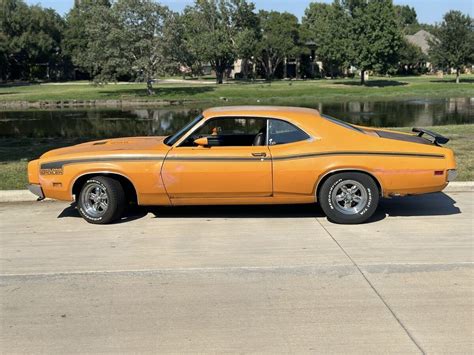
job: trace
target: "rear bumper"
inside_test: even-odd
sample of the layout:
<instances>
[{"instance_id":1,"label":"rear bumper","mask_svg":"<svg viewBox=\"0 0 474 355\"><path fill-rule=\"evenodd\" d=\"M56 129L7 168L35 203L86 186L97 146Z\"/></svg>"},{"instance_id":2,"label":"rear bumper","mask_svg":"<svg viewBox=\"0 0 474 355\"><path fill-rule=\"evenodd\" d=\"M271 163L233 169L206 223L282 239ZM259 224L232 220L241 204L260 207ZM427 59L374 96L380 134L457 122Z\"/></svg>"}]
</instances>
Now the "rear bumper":
<instances>
[{"instance_id":1,"label":"rear bumper","mask_svg":"<svg viewBox=\"0 0 474 355\"><path fill-rule=\"evenodd\" d=\"M29 184L28 186L28 190L35 195L38 196L38 200L43 200L45 197L42 189L40 185L38 184Z\"/></svg>"},{"instance_id":2,"label":"rear bumper","mask_svg":"<svg viewBox=\"0 0 474 355\"><path fill-rule=\"evenodd\" d=\"M452 181L456 180L457 176L457 170L455 169L449 169L451 170L447 170L447 180L448 182L452 182Z\"/></svg>"}]
</instances>

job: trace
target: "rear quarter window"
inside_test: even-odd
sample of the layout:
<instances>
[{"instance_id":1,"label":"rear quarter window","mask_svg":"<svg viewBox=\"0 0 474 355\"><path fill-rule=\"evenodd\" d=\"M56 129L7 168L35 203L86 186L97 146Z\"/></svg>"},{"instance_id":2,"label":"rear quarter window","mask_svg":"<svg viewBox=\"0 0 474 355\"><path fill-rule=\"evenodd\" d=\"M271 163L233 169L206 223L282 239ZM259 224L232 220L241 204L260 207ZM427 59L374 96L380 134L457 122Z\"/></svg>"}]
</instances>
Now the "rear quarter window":
<instances>
[{"instance_id":1,"label":"rear quarter window","mask_svg":"<svg viewBox=\"0 0 474 355\"><path fill-rule=\"evenodd\" d=\"M269 145L277 145L291 143L306 140L311 137L306 133L297 127L290 123L285 121L275 119L271 119L269 123Z\"/></svg>"}]
</instances>

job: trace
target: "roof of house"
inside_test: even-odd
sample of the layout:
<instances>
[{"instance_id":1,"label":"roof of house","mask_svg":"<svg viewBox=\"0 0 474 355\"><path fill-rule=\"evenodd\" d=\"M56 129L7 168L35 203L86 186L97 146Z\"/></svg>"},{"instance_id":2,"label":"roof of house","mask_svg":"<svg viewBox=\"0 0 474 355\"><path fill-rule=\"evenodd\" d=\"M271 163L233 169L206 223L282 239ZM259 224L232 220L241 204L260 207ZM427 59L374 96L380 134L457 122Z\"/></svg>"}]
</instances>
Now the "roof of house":
<instances>
[{"instance_id":1,"label":"roof of house","mask_svg":"<svg viewBox=\"0 0 474 355\"><path fill-rule=\"evenodd\" d=\"M433 40L435 37L430 33L424 30L419 31L413 35L406 35L405 37L409 43L410 43L421 48L421 49L424 54L428 54L429 48L430 50L429 40Z\"/></svg>"}]
</instances>

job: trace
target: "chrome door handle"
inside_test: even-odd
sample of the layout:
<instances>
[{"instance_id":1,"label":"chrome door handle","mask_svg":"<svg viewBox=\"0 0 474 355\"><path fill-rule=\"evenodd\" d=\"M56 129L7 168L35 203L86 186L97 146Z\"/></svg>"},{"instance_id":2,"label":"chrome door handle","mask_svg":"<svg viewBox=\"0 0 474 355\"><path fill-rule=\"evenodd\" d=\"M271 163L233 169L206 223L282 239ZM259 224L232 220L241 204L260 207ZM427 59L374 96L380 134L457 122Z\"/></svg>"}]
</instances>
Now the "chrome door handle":
<instances>
[{"instance_id":1,"label":"chrome door handle","mask_svg":"<svg viewBox=\"0 0 474 355\"><path fill-rule=\"evenodd\" d=\"M262 153L253 153L251 154L255 157L266 157L266 153L264 152L260 152Z\"/></svg>"}]
</instances>

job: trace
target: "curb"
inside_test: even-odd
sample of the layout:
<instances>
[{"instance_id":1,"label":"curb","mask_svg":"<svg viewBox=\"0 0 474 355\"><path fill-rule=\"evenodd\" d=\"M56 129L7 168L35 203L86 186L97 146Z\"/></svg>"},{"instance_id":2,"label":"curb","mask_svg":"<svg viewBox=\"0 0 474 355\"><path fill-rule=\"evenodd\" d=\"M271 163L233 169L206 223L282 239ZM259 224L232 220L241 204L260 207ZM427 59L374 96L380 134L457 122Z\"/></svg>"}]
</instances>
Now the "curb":
<instances>
[{"instance_id":1,"label":"curb","mask_svg":"<svg viewBox=\"0 0 474 355\"><path fill-rule=\"evenodd\" d=\"M15 202L33 202L37 200L37 197L27 190L0 190L0 203ZM448 185L443 191L448 193L453 192L470 192L474 191L474 181L469 181L467 182L453 182Z\"/></svg>"},{"instance_id":2,"label":"curb","mask_svg":"<svg viewBox=\"0 0 474 355\"><path fill-rule=\"evenodd\" d=\"M32 194L30 191L26 190L4 190L0 191L0 203L11 202L31 202L36 201L38 197Z\"/></svg>"},{"instance_id":3,"label":"curb","mask_svg":"<svg viewBox=\"0 0 474 355\"><path fill-rule=\"evenodd\" d=\"M470 192L474 191L474 181L467 181L465 182L452 182L442 191L445 192Z\"/></svg>"}]
</instances>

